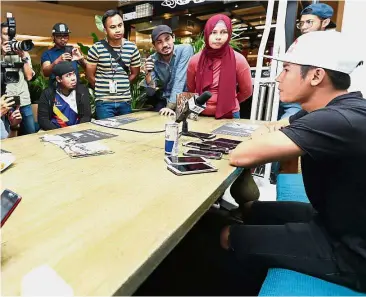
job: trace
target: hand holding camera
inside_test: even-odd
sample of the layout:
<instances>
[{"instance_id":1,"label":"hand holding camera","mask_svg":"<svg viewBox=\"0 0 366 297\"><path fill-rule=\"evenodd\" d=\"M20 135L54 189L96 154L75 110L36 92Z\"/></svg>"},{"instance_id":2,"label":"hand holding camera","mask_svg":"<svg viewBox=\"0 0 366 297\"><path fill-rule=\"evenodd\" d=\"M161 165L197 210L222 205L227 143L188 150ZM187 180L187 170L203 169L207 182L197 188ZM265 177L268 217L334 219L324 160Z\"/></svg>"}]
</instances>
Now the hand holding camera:
<instances>
[{"instance_id":1,"label":"hand holding camera","mask_svg":"<svg viewBox=\"0 0 366 297\"><path fill-rule=\"evenodd\" d=\"M6 42L3 42L1 46L2 54L5 55L11 52L11 48L9 44L9 41L4 41Z\"/></svg>"}]
</instances>

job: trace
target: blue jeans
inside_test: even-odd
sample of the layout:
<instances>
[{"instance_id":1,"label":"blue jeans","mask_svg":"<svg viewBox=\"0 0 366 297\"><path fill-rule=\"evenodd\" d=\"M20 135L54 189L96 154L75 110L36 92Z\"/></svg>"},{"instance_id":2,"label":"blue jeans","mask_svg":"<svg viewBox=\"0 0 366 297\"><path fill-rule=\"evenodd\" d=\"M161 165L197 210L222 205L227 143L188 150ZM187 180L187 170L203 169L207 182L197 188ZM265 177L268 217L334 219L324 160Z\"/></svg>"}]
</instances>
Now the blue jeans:
<instances>
[{"instance_id":1,"label":"blue jeans","mask_svg":"<svg viewBox=\"0 0 366 297\"><path fill-rule=\"evenodd\" d=\"M31 105L28 105L20 107L20 112L22 116L22 121L20 125L20 135L23 135L32 134L36 132L35 124L34 120L33 113Z\"/></svg>"},{"instance_id":2,"label":"blue jeans","mask_svg":"<svg viewBox=\"0 0 366 297\"><path fill-rule=\"evenodd\" d=\"M301 108L300 104L296 103L288 103L280 102L279 107L278 119L283 119L288 118L301 110Z\"/></svg>"},{"instance_id":3,"label":"blue jeans","mask_svg":"<svg viewBox=\"0 0 366 297\"><path fill-rule=\"evenodd\" d=\"M131 113L132 111L130 102L104 102L100 100L99 99L96 103L96 113L97 119L104 119L117 116Z\"/></svg>"},{"instance_id":4,"label":"blue jeans","mask_svg":"<svg viewBox=\"0 0 366 297\"><path fill-rule=\"evenodd\" d=\"M240 111L236 111L238 112L233 112L233 118L236 119L240 119Z\"/></svg>"}]
</instances>

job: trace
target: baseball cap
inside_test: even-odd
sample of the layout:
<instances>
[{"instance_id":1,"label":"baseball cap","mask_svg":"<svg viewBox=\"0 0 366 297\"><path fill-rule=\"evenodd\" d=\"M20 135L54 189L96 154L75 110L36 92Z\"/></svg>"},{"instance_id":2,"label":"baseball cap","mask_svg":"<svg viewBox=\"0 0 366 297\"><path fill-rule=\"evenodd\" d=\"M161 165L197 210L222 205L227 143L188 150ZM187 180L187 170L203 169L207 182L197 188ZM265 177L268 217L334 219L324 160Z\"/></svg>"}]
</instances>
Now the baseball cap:
<instances>
[{"instance_id":1,"label":"baseball cap","mask_svg":"<svg viewBox=\"0 0 366 297\"><path fill-rule=\"evenodd\" d=\"M60 62L54 66L52 72L55 76L62 77L62 75L72 72L76 71L75 70L73 67L72 63L67 61L62 61Z\"/></svg>"},{"instance_id":2,"label":"baseball cap","mask_svg":"<svg viewBox=\"0 0 366 297\"><path fill-rule=\"evenodd\" d=\"M307 15L312 14L310 15L315 15L323 19L331 18L333 15L333 8L330 6L326 4L322 3L315 3L308 6L302 10L301 15Z\"/></svg>"},{"instance_id":3,"label":"baseball cap","mask_svg":"<svg viewBox=\"0 0 366 297\"><path fill-rule=\"evenodd\" d=\"M53 26L52 33L55 34L67 34L71 33L68 27L65 23L57 23Z\"/></svg>"},{"instance_id":4,"label":"baseball cap","mask_svg":"<svg viewBox=\"0 0 366 297\"><path fill-rule=\"evenodd\" d=\"M172 30L169 26L165 25L158 25L157 27L153 29L151 36L153 42L155 42L161 34L173 34Z\"/></svg>"},{"instance_id":5,"label":"baseball cap","mask_svg":"<svg viewBox=\"0 0 366 297\"><path fill-rule=\"evenodd\" d=\"M300 36L289 48L286 53L277 57L263 55L265 57L284 62L287 62L295 64L313 66L327 69L349 74L362 62L360 51L357 51L358 46L353 46L353 42L340 32L334 31L314 31Z\"/></svg>"}]
</instances>

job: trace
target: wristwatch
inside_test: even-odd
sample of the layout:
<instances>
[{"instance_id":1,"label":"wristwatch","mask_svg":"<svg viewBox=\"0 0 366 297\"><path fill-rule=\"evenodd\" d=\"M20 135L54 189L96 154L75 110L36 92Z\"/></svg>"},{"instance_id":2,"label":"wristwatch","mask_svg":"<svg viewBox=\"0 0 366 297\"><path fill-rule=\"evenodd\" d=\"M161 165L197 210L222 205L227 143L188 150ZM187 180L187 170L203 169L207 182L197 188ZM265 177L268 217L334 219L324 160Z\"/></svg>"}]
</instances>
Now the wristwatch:
<instances>
[{"instance_id":1,"label":"wristwatch","mask_svg":"<svg viewBox=\"0 0 366 297\"><path fill-rule=\"evenodd\" d=\"M30 59L28 58L30 57L23 57L25 58L21 58L22 62L24 63L28 63Z\"/></svg>"},{"instance_id":2,"label":"wristwatch","mask_svg":"<svg viewBox=\"0 0 366 297\"><path fill-rule=\"evenodd\" d=\"M18 131L20 129L20 125L19 124L15 126L10 126L10 130L13 131Z\"/></svg>"}]
</instances>

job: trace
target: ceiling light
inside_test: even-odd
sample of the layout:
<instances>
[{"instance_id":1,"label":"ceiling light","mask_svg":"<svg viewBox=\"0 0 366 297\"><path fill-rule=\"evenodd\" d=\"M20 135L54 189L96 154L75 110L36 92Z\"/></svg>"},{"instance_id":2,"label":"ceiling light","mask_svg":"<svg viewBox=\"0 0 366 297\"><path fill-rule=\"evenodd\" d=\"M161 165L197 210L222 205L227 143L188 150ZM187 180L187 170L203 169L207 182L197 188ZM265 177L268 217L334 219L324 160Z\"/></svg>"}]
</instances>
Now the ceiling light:
<instances>
[{"instance_id":1,"label":"ceiling light","mask_svg":"<svg viewBox=\"0 0 366 297\"><path fill-rule=\"evenodd\" d=\"M238 5L236 3L235 8L238 8Z\"/></svg>"},{"instance_id":2,"label":"ceiling light","mask_svg":"<svg viewBox=\"0 0 366 297\"><path fill-rule=\"evenodd\" d=\"M258 34L257 37L262 37L262 34Z\"/></svg>"}]
</instances>

